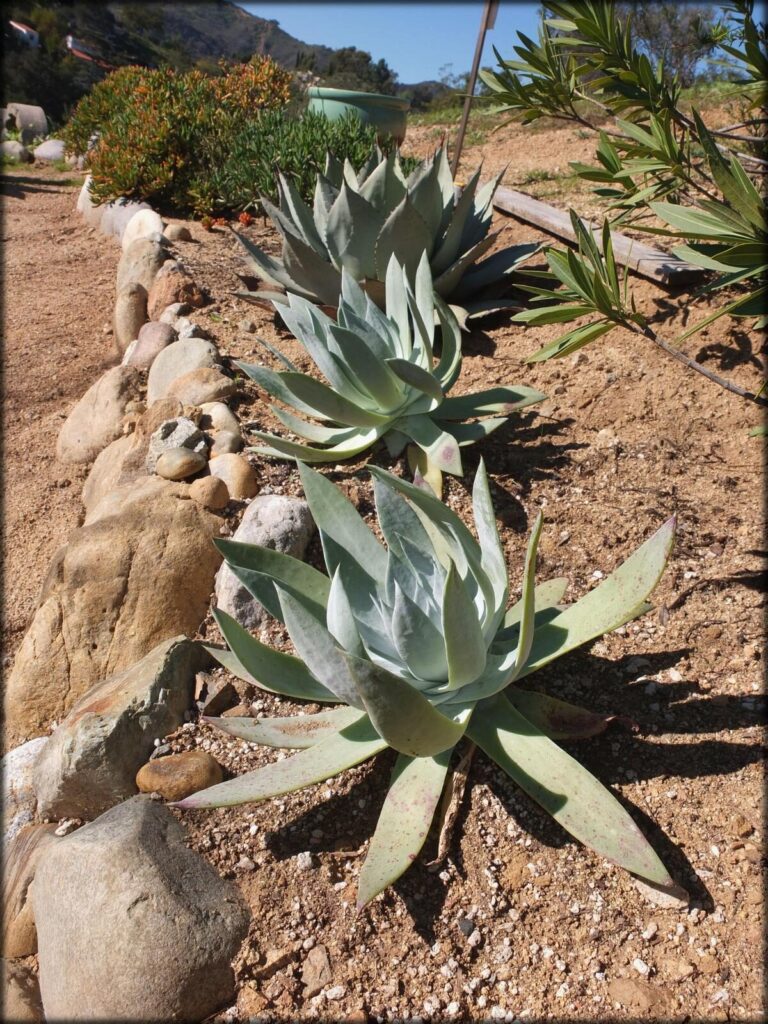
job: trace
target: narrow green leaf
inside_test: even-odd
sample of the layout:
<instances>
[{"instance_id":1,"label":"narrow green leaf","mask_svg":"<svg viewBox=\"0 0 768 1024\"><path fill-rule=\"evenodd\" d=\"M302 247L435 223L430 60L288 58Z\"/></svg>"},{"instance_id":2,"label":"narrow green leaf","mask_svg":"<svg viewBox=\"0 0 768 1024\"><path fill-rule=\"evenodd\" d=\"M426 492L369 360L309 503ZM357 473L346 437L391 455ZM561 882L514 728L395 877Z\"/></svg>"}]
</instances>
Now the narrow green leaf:
<instances>
[{"instance_id":1,"label":"narrow green leaf","mask_svg":"<svg viewBox=\"0 0 768 1024\"><path fill-rule=\"evenodd\" d=\"M522 689L518 687L511 687L504 692L505 698L535 727L551 739L576 740L588 738L601 734L614 722L629 724L629 719L614 715L604 716L542 693Z\"/></svg>"},{"instance_id":2,"label":"narrow green leaf","mask_svg":"<svg viewBox=\"0 0 768 1024\"><path fill-rule=\"evenodd\" d=\"M514 386L510 387L497 387L472 394L448 397L433 414L441 420L462 420L473 417L480 417L496 413L508 414L544 400L547 396L535 389L523 386Z\"/></svg>"},{"instance_id":3,"label":"narrow green leaf","mask_svg":"<svg viewBox=\"0 0 768 1024\"><path fill-rule=\"evenodd\" d=\"M545 361L550 358L562 358L576 351L617 327L615 323L600 320L570 331L544 346L531 356L527 357L525 361L529 363Z\"/></svg>"},{"instance_id":4,"label":"narrow green leaf","mask_svg":"<svg viewBox=\"0 0 768 1024\"><path fill-rule=\"evenodd\" d=\"M274 586L276 582L314 604L320 615L327 604L330 586L328 577L301 560L276 550L258 545L217 538L214 543L234 573L240 570L243 574L238 576L252 595L261 603L274 618L280 619L281 612Z\"/></svg>"},{"instance_id":5,"label":"narrow green leaf","mask_svg":"<svg viewBox=\"0 0 768 1024\"><path fill-rule=\"evenodd\" d=\"M448 690L457 690L475 681L482 673L486 665L487 650L483 630L473 603L453 564L451 564L446 579L443 597L442 614L443 633L448 663Z\"/></svg>"},{"instance_id":6,"label":"narrow green leaf","mask_svg":"<svg viewBox=\"0 0 768 1024\"><path fill-rule=\"evenodd\" d=\"M424 220L406 195L389 216L380 231L375 246L376 277L384 281L388 264L393 253L401 265L405 267L410 276L415 274L422 251L432 252L432 236Z\"/></svg>"},{"instance_id":7,"label":"narrow green leaf","mask_svg":"<svg viewBox=\"0 0 768 1024\"><path fill-rule=\"evenodd\" d=\"M250 717L204 718L206 722L228 735L238 738L250 743L282 748L302 749L310 747L363 718L365 713L352 708L343 706L315 714L301 714L284 717L254 718Z\"/></svg>"},{"instance_id":8,"label":"narrow green leaf","mask_svg":"<svg viewBox=\"0 0 768 1024\"><path fill-rule=\"evenodd\" d=\"M538 611L558 606L568 586L568 579L564 577L550 579L535 587L535 606ZM504 627L508 628L519 623L522 615L523 603L521 599L509 608L504 617Z\"/></svg>"}]
</instances>

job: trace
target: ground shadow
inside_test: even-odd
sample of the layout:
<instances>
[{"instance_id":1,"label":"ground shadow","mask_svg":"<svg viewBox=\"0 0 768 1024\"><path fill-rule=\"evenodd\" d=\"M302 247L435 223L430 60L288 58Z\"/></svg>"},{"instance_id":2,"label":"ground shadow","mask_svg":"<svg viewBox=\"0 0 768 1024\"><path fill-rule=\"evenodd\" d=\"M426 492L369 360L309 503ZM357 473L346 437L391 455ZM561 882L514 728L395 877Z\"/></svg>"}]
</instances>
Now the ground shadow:
<instances>
[{"instance_id":1,"label":"ground shadow","mask_svg":"<svg viewBox=\"0 0 768 1024\"><path fill-rule=\"evenodd\" d=\"M47 194L64 191L78 183L74 180L51 179L1 174L0 179L0 193L10 198L25 199L27 193L41 192Z\"/></svg>"},{"instance_id":2,"label":"ground shadow","mask_svg":"<svg viewBox=\"0 0 768 1024\"><path fill-rule=\"evenodd\" d=\"M731 370L747 364L752 365L762 372L765 368L765 361L760 359L753 349L753 340L746 332L731 329L727 342L711 342L703 346L696 354L694 358L699 362L716 359L720 370ZM757 353L765 352L765 342L758 348Z\"/></svg>"}]
</instances>

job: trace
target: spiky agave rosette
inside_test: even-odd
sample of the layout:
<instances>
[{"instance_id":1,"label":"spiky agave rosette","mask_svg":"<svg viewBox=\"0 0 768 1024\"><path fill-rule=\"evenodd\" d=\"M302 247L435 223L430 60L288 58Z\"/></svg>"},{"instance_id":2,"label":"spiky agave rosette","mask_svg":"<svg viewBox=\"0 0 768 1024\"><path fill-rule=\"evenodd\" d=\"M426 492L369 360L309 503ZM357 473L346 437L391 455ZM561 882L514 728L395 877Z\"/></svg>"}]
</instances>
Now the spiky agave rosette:
<instances>
[{"instance_id":1,"label":"spiky agave rosette","mask_svg":"<svg viewBox=\"0 0 768 1024\"><path fill-rule=\"evenodd\" d=\"M483 463L472 487L477 540L455 514L430 493L379 468L372 468L378 521L387 546L381 544L334 484L308 467L299 466L304 489L321 538L328 575L274 550L228 541L217 542L234 573L269 612L286 625L298 658L266 647L219 609L214 614L230 650L210 650L224 666L267 690L294 698L345 705L319 714L260 720L230 718L210 721L225 732L252 742L302 749L290 757L192 795L178 805L190 809L233 805L274 797L326 779L391 747L398 752L389 790L359 878L358 905L363 906L407 869L422 847L439 801L454 746L466 734L577 839L651 884L674 890L674 882L638 827L613 795L550 737L599 732L600 716L513 684L576 647L614 629L647 610L646 598L661 576L673 541L674 519L667 522L600 585L570 607L560 605L567 581L558 578L535 586L535 562L542 517L534 524L525 561L521 600L508 610L507 575Z\"/></svg>"},{"instance_id":2,"label":"spiky agave rosette","mask_svg":"<svg viewBox=\"0 0 768 1024\"><path fill-rule=\"evenodd\" d=\"M295 411L271 406L273 413L292 433L315 444L299 443L257 430L252 434L265 443L252 449L268 456L297 458L309 462L333 462L358 454L383 437L391 455L398 456L410 439L424 454L425 475L432 470L462 475L460 448L487 436L505 422L508 414L545 399L541 392L523 386L501 387L448 399L461 370L461 334L457 321L445 303L434 296L427 256L423 254L411 284L405 270L392 255L386 273L386 312L382 312L345 269L341 275L341 297L335 321L304 299L291 294L287 305L275 304L281 317L326 378L328 385L301 372L280 351L268 346L288 369L280 373L259 365L238 363L239 368L270 394ZM435 309L441 329L440 359L434 356Z\"/></svg>"},{"instance_id":3,"label":"spiky agave rosette","mask_svg":"<svg viewBox=\"0 0 768 1024\"><path fill-rule=\"evenodd\" d=\"M267 283L320 304L336 306L340 298L342 269L346 269L382 305L383 283L393 254L412 276L424 251L428 256L436 293L456 308L461 320L511 306L511 301L499 297L517 268L540 249L538 242L508 247L481 260L493 246L499 232L490 233L494 195L502 174L479 188L480 168L457 196L445 151L442 147L405 177L397 153L384 155L376 149L358 174L347 160L343 165L328 153L324 174L318 174L312 209L306 204L290 181L279 174L279 208L262 198L261 203L283 240L282 260L274 259L247 238L238 235L257 275ZM261 289L238 294L242 298L259 304L286 300L280 292Z\"/></svg>"}]
</instances>

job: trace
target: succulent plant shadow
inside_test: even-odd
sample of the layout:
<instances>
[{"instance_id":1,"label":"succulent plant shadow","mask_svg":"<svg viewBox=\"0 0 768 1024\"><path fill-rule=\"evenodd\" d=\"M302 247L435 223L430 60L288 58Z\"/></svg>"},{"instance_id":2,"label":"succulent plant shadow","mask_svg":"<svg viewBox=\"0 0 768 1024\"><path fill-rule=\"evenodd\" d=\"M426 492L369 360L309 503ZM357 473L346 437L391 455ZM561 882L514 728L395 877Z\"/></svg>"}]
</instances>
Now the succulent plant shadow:
<instances>
[{"instance_id":1,"label":"succulent plant shadow","mask_svg":"<svg viewBox=\"0 0 768 1024\"><path fill-rule=\"evenodd\" d=\"M475 328L465 335L462 347L463 354L470 357L475 355L486 356L493 356L497 348L497 343L486 331ZM491 322L487 322L485 326L492 326ZM497 319L501 319L500 315Z\"/></svg>"}]
</instances>

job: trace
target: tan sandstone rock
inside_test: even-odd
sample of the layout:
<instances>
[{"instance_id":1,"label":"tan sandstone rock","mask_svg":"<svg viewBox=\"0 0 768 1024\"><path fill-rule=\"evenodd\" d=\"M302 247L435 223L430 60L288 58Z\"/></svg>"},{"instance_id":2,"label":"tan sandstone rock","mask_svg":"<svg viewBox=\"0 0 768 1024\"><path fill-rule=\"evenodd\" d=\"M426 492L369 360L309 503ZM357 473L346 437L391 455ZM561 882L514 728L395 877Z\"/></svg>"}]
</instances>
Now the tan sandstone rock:
<instances>
[{"instance_id":1,"label":"tan sandstone rock","mask_svg":"<svg viewBox=\"0 0 768 1024\"><path fill-rule=\"evenodd\" d=\"M140 769L136 776L136 784L139 790L144 793L156 792L169 801L178 801L193 793L224 781L221 767L212 755L204 751L191 750L151 760Z\"/></svg>"}]
</instances>

